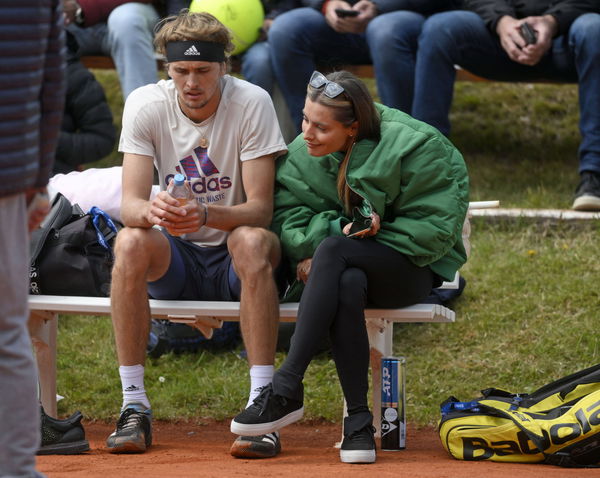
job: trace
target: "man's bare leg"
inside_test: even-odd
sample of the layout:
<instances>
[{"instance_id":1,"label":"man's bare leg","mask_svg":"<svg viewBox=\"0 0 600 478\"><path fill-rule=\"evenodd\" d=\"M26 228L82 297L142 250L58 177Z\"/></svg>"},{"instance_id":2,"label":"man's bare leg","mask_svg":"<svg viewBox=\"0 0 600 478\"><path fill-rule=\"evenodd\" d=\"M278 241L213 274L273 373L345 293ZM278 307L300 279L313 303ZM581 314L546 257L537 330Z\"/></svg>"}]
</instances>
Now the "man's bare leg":
<instances>
[{"instance_id":1,"label":"man's bare leg","mask_svg":"<svg viewBox=\"0 0 600 478\"><path fill-rule=\"evenodd\" d=\"M167 271L171 256L169 243L162 233L154 229L125 228L118 233L115 249L115 263L112 273L111 296L111 312L121 379L123 387L123 410L115 431L107 440L107 445L110 451L115 453L130 452L143 452L152 442L150 405L144 389L144 374L145 352L150 326L150 314L147 293L147 282L158 279Z\"/></svg>"},{"instance_id":2,"label":"man's bare leg","mask_svg":"<svg viewBox=\"0 0 600 478\"><path fill-rule=\"evenodd\" d=\"M258 394L257 388L262 384L266 385L271 382L274 370L274 364L279 318L278 292L273 276L273 272L279 263L281 254L278 239L273 233L265 229L246 227L240 227L233 231L228 240L228 245L236 272L241 281L240 324L249 362L251 382L249 405ZM265 435L252 437L240 436L233 443L230 452L233 456L240 458L266 458L275 456L280 452L281 448L278 432Z\"/></svg>"}]
</instances>

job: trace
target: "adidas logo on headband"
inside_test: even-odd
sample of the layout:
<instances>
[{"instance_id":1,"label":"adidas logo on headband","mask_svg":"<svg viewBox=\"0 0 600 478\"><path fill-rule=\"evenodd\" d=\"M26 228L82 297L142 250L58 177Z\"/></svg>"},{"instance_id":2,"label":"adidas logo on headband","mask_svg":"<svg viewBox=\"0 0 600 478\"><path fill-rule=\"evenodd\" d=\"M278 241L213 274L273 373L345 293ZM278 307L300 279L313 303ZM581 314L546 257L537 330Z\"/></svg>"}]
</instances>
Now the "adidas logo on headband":
<instances>
[{"instance_id":1,"label":"adidas logo on headband","mask_svg":"<svg viewBox=\"0 0 600 478\"><path fill-rule=\"evenodd\" d=\"M200 53L197 49L195 45L193 45L186 50L185 49L184 55L199 55Z\"/></svg>"}]
</instances>

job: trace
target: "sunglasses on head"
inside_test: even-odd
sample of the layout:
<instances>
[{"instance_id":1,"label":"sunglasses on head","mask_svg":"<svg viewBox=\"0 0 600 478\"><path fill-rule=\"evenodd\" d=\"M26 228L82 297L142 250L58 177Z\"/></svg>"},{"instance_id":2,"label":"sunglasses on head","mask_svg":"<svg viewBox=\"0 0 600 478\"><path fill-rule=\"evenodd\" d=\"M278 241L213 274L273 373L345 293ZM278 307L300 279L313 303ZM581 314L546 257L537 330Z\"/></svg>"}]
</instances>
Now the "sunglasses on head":
<instances>
[{"instance_id":1,"label":"sunglasses on head","mask_svg":"<svg viewBox=\"0 0 600 478\"><path fill-rule=\"evenodd\" d=\"M309 84L312 87L317 89L321 88L325 86L323 93L328 97L333 99L345 91L343 87L337 83L329 80L321 73L317 71L314 71L310 79Z\"/></svg>"}]
</instances>

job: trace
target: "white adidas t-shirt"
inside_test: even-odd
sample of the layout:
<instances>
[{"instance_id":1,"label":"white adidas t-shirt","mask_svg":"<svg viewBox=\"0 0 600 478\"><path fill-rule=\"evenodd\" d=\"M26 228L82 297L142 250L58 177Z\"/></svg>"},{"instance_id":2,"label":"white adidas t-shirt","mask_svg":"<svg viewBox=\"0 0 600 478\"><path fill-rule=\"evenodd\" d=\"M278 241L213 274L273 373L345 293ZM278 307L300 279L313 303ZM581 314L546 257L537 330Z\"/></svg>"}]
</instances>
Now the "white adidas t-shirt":
<instances>
[{"instance_id":1,"label":"white adidas t-shirt","mask_svg":"<svg viewBox=\"0 0 600 478\"><path fill-rule=\"evenodd\" d=\"M182 113L177 101L177 93L173 80L165 80L138 88L128 96L124 109L119 152L151 156L159 174L159 183L161 190L166 189L169 181L177 173L183 173L191 183L193 192L200 202L230 206L246 201L241 174L241 162L269 155L276 157L286 152L287 148L281 133L270 96L262 88L226 74L221 80L221 100L216 112L202 123L195 123ZM206 227L202 227L197 233L188 234L183 237L204 246L213 246L226 242L227 232ZM208 140L208 148L201 147L203 137Z\"/></svg>"}]
</instances>

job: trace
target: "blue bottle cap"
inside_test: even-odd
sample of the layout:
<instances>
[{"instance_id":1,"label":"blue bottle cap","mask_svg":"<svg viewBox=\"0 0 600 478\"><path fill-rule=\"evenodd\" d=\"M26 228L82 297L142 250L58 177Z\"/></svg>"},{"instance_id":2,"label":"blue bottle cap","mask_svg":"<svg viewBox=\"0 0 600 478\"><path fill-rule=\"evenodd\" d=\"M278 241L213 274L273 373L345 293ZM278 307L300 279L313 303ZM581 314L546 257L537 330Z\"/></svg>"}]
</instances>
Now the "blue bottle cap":
<instances>
[{"instance_id":1,"label":"blue bottle cap","mask_svg":"<svg viewBox=\"0 0 600 478\"><path fill-rule=\"evenodd\" d=\"M184 184L185 182L185 176L179 173L174 176L174 181L175 185L180 186Z\"/></svg>"}]
</instances>

